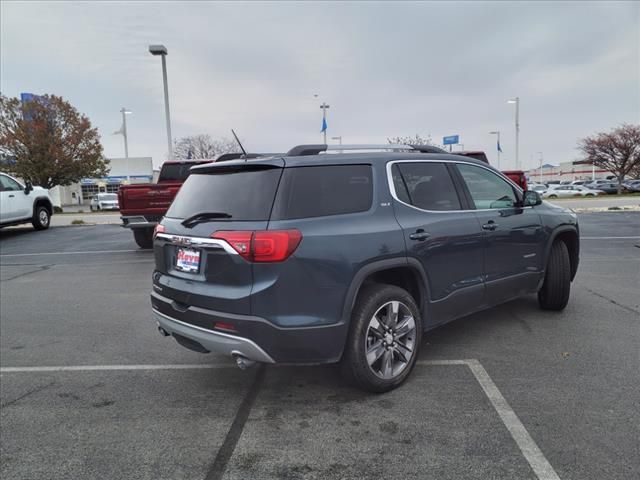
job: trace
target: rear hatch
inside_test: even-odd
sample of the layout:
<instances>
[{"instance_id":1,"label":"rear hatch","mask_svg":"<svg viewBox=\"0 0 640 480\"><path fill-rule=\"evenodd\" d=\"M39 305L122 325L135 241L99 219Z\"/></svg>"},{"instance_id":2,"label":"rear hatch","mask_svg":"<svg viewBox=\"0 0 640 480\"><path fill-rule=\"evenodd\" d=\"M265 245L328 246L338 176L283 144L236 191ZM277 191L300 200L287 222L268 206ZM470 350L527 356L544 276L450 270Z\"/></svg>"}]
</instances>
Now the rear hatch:
<instances>
[{"instance_id":1,"label":"rear hatch","mask_svg":"<svg viewBox=\"0 0 640 480\"><path fill-rule=\"evenodd\" d=\"M229 238L229 232L246 232L266 230L284 164L282 159L266 161L239 162L235 161L195 168L178 193L160 226L154 244L156 270L162 274L154 277L155 291L173 300L174 308L188 308L197 307L230 313L250 314L250 296L253 284L252 265L241 253L246 238ZM227 241L214 237L217 232L217 237L225 237Z\"/></svg>"}]
</instances>

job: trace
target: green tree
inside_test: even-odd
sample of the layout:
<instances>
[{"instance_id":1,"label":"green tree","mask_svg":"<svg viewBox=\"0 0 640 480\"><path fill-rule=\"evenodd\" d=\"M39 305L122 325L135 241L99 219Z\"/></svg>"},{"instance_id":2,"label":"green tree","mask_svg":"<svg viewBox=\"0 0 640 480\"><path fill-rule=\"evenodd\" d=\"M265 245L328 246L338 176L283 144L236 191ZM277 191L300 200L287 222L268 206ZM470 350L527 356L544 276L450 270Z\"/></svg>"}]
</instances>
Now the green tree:
<instances>
[{"instance_id":1,"label":"green tree","mask_svg":"<svg viewBox=\"0 0 640 480\"><path fill-rule=\"evenodd\" d=\"M92 126L88 118L62 98L54 95L44 95L24 103L19 99L0 95L0 147L9 153L15 161L4 165L9 172L44 188L51 188L58 185L67 185L80 181L81 178L106 176L108 169L108 160L103 157L103 151L97 129Z\"/></svg>"},{"instance_id":2,"label":"green tree","mask_svg":"<svg viewBox=\"0 0 640 480\"><path fill-rule=\"evenodd\" d=\"M583 155L583 159L615 174L619 183L618 193L621 193L622 187L621 185L627 175L640 169L640 125L623 124L609 132L598 133L580 140L577 147Z\"/></svg>"}]
</instances>

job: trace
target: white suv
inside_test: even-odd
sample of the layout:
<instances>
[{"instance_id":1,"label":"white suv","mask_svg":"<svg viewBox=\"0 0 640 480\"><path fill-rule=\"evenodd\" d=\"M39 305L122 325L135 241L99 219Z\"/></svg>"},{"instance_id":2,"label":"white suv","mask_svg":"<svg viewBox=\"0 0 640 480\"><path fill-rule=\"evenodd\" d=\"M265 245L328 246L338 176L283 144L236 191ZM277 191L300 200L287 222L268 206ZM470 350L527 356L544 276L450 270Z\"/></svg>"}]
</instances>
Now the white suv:
<instances>
[{"instance_id":1,"label":"white suv","mask_svg":"<svg viewBox=\"0 0 640 480\"><path fill-rule=\"evenodd\" d=\"M4 227L19 224L31 222L36 230L42 230L49 227L51 216L53 213L53 208L48 190L38 186L34 187L29 181L24 185L14 178L4 173L0 173L0 227Z\"/></svg>"}]
</instances>

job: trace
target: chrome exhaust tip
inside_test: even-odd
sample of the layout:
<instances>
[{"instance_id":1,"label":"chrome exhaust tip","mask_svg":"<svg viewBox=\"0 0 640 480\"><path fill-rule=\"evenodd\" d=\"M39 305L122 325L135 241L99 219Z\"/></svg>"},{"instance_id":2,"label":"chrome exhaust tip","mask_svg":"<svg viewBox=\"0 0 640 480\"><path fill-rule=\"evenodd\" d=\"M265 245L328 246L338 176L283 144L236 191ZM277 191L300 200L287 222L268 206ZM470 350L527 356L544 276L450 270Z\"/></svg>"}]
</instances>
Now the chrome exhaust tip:
<instances>
[{"instance_id":1,"label":"chrome exhaust tip","mask_svg":"<svg viewBox=\"0 0 640 480\"><path fill-rule=\"evenodd\" d=\"M241 370L245 370L253 366L256 362L245 357L239 354L233 354L233 356L235 360L237 365Z\"/></svg>"},{"instance_id":2,"label":"chrome exhaust tip","mask_svg":"<svg viewBox=\"0 0 640 480\"><path fill-rule=\"evenodd\" d=\"M171 335L163 328L159 325L157 327L159 332L161 336L166 337Z\"/></svg>"}]
</instances>

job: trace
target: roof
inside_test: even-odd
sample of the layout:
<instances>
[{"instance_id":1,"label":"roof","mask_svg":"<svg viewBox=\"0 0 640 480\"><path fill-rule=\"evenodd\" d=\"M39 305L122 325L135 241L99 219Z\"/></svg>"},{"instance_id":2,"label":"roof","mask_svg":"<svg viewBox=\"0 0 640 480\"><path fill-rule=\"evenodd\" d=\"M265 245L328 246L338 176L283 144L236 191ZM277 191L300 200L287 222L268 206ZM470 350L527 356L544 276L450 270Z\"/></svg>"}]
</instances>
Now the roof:
<instances>
[{"instance_id":1,"label":"roof","mask_svg":"<svg viewBox=\"0 0 640 480\"><path fill-rule=\"evenodd\" d=\"M464 156L446 153L421 153L406 151L404 152L380 152L358 153L339 153L297 156L278 156L245 160L231 160L192 167L193 172L222 169L240 169L251 166L260 168L312 166L325 165L366 164L386 163L390 161L405 160L438 160L457 161L475 164L485 167L493 168L485 162Z\"/></svg>"}]
</instances>

